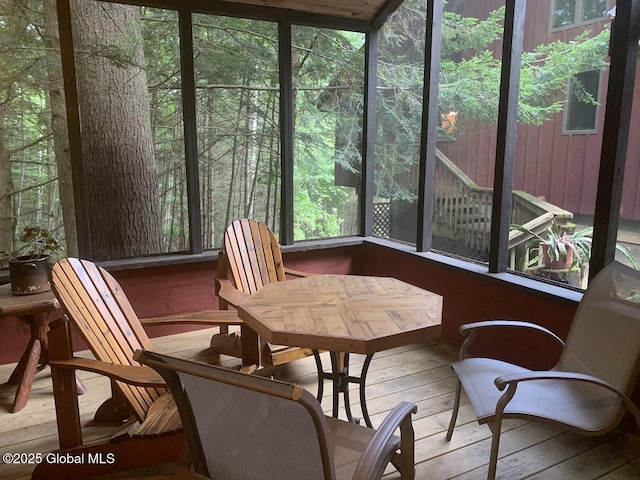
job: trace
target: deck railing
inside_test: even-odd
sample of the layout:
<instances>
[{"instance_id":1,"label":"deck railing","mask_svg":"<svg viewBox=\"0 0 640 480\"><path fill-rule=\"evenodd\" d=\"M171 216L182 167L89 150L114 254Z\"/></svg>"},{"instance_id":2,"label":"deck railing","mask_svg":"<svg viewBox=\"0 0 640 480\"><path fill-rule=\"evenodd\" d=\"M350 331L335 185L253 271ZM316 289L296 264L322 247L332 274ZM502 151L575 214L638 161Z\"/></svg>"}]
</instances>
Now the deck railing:
<instances>
[{"instance_id":1,"label":"deck railing","mask_svg":"<svg viewBox=\"0 0 640 480\"><path fill-rule=\"evenodd\" d=\"M480 258L488 255L490 239L493 192L492 188L480 187L474 182L443 153L437 149L435 172L435 190L433 224L433 235L459 243L466 252L477 252L477 256ZM532 232L539 233L548 227L554 218L568 220L573 217L572 213L523 191L513 191L511 222L525 226ZM515 266L515 248L529 240L531 236L519 231L510 231L509 246L511 261L511 268ZM389 225L389 218L384 224Z\"/></svg>"},{"instance_id":2,"label":"deck railing","mask_svg":"<svg viewBox=\"0 0 640 480\"><path fill-rule=\"evenodd\" d=\"M461 241L468 248L480 251L488 251L489 247L492 209L492 189L481 187L476 184L446 156L437 149L436 153L435 180L434 217L434 235Z\"/></svg>"},{"instance_id":3,"label":"deck railing","mask_svg":"<svg viewBox=\"0 0 640 480\"><path fill-rule=\"evenodd\" d=\"M493 189L478 186L442 152L437 149L435 174L436 194L434 205L434 222L441 226L442 233L447 233L470 248L481 251L488 251L490 238ZM523 191L514 191L512 200L511 223L523 225L533 232L538 233L546 229L554 218L567 220L573 217L572 213ZM529 240L531 236L519 231L511 231L509 238L509 249L511 254L513 267L514 253L517 246Z\"/></svg>"}]
</instances>

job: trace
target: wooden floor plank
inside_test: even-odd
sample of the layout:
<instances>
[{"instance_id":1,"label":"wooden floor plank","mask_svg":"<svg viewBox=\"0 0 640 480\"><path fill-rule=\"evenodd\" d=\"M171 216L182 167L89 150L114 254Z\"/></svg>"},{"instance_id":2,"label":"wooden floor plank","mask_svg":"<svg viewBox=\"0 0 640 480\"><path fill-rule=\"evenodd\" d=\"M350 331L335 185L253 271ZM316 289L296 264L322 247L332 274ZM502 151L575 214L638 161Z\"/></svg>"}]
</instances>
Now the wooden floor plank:
<instances>
[{"instance_id":1,"label":"wooden floor plank","mask_svg":"<svg viewBox=\"0 0 640 480\"><path fill-rule=\"evenodd\" d=\"M601 478L615 471L628 464L629 460L624 454L620 444L624 439L625 435L620 435L613 438L609 441L599 440L593 448L586 449L581 453L543 470L539 474L529 477L533 479L546 480L561 480L573 476L586 479L595 478ZM540 448L549 448L546 444Z\"/></svg>"},{"instance_id":2,"label":"wooden floor plank","mask_svg":"<svg viewBox=\"0 0 640 480\"><path fill-rule=\"evenodd\" d=\"M640 458L626 464L619 468L602 477L598 480L637 480L640 476Z\"/></svg>"},{"instance_id":3,"label":"wooden floor plank","mask_svg":"<svg viewBox=\"0 0 640 480\"><path fill-rule=\"evenodd\" d=\"M418 409L413 421L416 437L416 480L486 479L490 440L489 428L476 422L475 415L464 393L453 437L449 443L445 438L450 418L454 392L457 382L449 364L457 358L457 349L438 341L430 341L381 352L373 357L367 381L367 403L373 424L377 426L398 402L405 400L416 402ZM619 429L600 439L591 439L564 432L549 426L522 421L505 421L503 427L498 474L500 479L628 480L640 478L640 438ZM0 385L0 452L46 453L58 447L49 369L37 374L29 402L23 410L14 414L10 412L16 386ZM238 359L212 354L208 349L209 340L216 328L153 339L153 346L158 351L209 363L220 363L233 368L239 366ZM92 418L96 408L111 394L108 380L96 374L78 372L88 392L79 397L84 438L91 441L109 438L119 427L94 424ZM316 366L311 356L277 369L276 377L294 381L316 394ZM25 465L7 465L0 463L0 479L29 479L32 467ZM322 407L327 414L331 410L331 382L325 382L325 396ZM353 386L350 391L354 415L360 415L357 386ZM351 374L358 374L362 368L363 356L352 356ZM0 381L8 379L15 365L0 365ZM384 480L399 479L399 474L390 466ZM328 353L322 353L324 364L329 365ZM344 418L343 406L339 414Z\"/></svg>"}]
</instances>

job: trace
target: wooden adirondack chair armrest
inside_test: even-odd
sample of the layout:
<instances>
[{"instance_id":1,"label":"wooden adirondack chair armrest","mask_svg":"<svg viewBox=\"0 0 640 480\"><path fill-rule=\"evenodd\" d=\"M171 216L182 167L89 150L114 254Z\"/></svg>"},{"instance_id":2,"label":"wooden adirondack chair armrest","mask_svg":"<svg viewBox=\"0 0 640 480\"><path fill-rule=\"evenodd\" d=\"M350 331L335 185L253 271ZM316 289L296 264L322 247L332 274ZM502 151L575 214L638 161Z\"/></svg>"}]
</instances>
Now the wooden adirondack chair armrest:
<instances>
[{"instance_id":1,"label":"wooden adirondack chair armrest","mask_svg":"<svg viewBox=\"0 0 640 480\"><path fill-rule=\"evenodd\" d=\"M250 296L250 295L240 291L234 286L230 280L221 278L217 278L218 288L218 296L232 306L235 307L239 304L247 300Z\"/></svg>"},{"instance_id":2,"label":"wooden adirondack chair armrest","mask_svg":"<svg viewBox=\"0 0 640 480\"><path fill-rule=\"evenodd\" d=\"M390 412L377 430L361 456L353 476L353 480L367 480L381 477L382 473L395 452L395 443L390 441L398 428L400 428L400 445L401 455L399 463L394 462L400 469L402 479L413 479L415 475L414 458L414 432L411 415L417 412L417 406L413 403L403 401Z\"/></svg>"},{"instance_id":3,"label":"wooden adirondack chair armrest","mask_svg":"<svg viewBox=\"0 0 640 480\"><path fill-rule=\"evenodd\" d=\"M140 319L141 324L145 326L183 324L210 325L240 325L244 322L238 317L236 312L232 310L210 310L184 314L162 317L152 317Z\"/></svg>"},{"instance_id":4,"label":"wooden adirondack chair armrest","mask_svg":"<svg viewBox=\"0 0 640 480\"><path fill-rule=\"evenodd\" d=\"M50 360L50 364L52 368L60 368L84 370L104 375L114 380L121 381L125 383L142 387L166 388L166 384L160 375L154 370L149 367L133 365L131 366L117 365L92 359L79 358L75 357L67 360Z\"/></svg>"},{"instance_id":5,"label":"wooden adirondack chair armrest","mask_svg":"<svg viewBox=\"0 0 640 480\"><path fill-rule=\"evenodd\" d=\"M522 374L518 374L501 377L496 378L494 382L497 388L502 391L507 387L507 391L501 398L499 404L504 397L503 410L515 393L518 383L525 381L550 380L558 380L584 382L600 386L618 395L623 401L630 412L634 417L640 428L640 411L633 401L623 392L618 389L614 386L595 376L580 373L555 371L535 371Z\"/></svg>"},{"instance_id":6,"label":"wooden adirondack chair armrest","mask_svg":"<svg viewBox=\"0 0 640 480\"><path fill-rule=\"evenodd\" d=\"M564 347L564 341L554 333L548 329L537 324L530 322L514 320L489 320L485 321L474 322L462 325L459 330L462 335L467 337L463 343L460 350L459 359L461 360L465 358L467 349L475 339L477 332L484 329L495 328L523 328L543 333Z\"/></svg>"},{"instance_id":7,"label":"wooden adirondack chair armrest","mask_svg":"<svg viewBox=\"0 0 640 480\"><path fill-rule=\"evenodd\" d=\"M284 271L286 275L289 275L302 278L302 277L306 277L314 275L314 274L284 267Z\"/></svg>"}]
</instances>

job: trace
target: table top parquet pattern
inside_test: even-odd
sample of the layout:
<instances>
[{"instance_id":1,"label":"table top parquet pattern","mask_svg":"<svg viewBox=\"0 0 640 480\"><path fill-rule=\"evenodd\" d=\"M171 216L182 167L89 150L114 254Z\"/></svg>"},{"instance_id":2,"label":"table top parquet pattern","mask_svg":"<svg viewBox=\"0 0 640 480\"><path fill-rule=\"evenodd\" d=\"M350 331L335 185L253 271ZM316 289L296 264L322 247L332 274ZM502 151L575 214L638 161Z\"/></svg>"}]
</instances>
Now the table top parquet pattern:
<instances>
[{"instance_id":1,"label":"table top parquet pattern","mask_svg":"<svg viewBox=\"0 0 640 480\"><path fill-rule=\"evenodd\" d=\"M344 352L368 354L413 342L437 338L440 334L442 307L442 297L438 295L393 278L349 275L317 275L267 285L238 307L240 317L255 331L267 341L278 344Z\"/></svg>"}]
</instances>

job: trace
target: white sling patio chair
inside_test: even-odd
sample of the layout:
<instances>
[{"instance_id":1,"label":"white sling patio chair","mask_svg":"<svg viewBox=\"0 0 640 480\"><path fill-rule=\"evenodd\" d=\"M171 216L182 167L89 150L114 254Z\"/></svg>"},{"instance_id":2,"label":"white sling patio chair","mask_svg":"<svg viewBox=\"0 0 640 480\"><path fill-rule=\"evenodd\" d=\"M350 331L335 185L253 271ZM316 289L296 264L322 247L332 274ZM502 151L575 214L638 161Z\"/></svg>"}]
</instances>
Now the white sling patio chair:
<instances>
[{"instance_id":1,"label":"white sling patio chair","mask_svg":"<svg viewBox=\"0 0 640 480\"><path fill-rule=\"evenodd\" d=\"M491 328L518 327L533 329L546 333L562 344L561 339L547 329L532 323L500 320L478 322L462 326L460 332L467 337L460 350L460 360L451 365L459 379L452 417L446 439L451 439L457 416L462 386L466 392L480 424L487 423L492 433L488 479L495 478L502 420L510 417L550 423L576 433L593 436L607 433L618 425L626 409L630 411L640 426L640 412L630 399L638 372L638 360L640 352L640 272L614 261L600 272L588 287L578 308L558 362L550 371L534 371L498 360L487 358L465 358L467 349L479 331Z\"/></svg>"}]
</instances>

